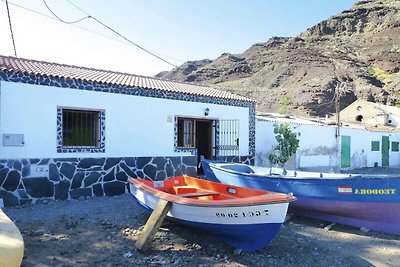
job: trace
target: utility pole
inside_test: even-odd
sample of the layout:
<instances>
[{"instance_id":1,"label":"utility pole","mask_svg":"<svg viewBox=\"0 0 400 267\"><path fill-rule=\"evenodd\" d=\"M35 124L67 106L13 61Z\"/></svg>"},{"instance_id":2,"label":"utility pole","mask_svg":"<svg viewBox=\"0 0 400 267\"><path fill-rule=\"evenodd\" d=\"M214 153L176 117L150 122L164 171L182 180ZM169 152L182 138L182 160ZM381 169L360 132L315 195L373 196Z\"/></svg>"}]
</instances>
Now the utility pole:
<instances>
[{"instance_id":1,"label":"utility pole","mask_svg":"<svg viewBox=\"0 0 400 267\"><path fill-rule=\"evenodd\" d=\"M341 166L341 144L340 129L341 125L340 118L340 97L347 89L347 82L341 82L336 85L335 92L335 99L336 119L336 136L335 134L336 139L337 167L337 171L339 171Z\"/></svg>"},{"instance_id":2,"label":"utility pole","mask_svg":"<svg viewBox=\"0 0 400 267\"><path fill-rule=\"evenodd\" d=\"M337 84L335 90L335 100L336 118L337 129L336 132L336 137L339 137L340 135L340 124L341 126L340 117L340 98L343 93L347 92L347 82L345 81Z\"/></svg>"},{"instance_id":3,"label":"utility pole","mask_svg":"<svg viewBox=\"0 0 400 267\"><path fill-rule=\"evenodd\" d=\"M340 88L340 84L337 84L336 88L335 89L335 100L336 118L336 126L337 124L336 131L336 138L339 138L340 134L340 94L339 92Z\"/></svg>"}]
</instances>

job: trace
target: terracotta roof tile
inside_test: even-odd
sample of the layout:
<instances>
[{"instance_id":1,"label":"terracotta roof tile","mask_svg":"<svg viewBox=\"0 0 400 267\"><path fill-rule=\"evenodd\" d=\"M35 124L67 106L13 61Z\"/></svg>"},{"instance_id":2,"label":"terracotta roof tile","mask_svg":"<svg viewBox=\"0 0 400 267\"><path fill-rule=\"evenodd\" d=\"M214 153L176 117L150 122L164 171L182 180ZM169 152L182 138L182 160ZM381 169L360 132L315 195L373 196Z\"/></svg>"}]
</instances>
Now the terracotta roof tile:
<instances>
[{"instance_id":1,"label":"terracotta roof tile","mask_svg":"<svg viewBox=\"0 0 400 267\"><path fill-rule=\"evenodd\" d=\"M125 73L82 67L25 59L21 58L9 57L0 55L0 71L20 72L37 75L58 77L67 79L87 81L122 86L143 88L171 92L202 96L212 97L235 100L253 102L250 99L204 85L171 81Z\"/></svg>"}]
</instances>

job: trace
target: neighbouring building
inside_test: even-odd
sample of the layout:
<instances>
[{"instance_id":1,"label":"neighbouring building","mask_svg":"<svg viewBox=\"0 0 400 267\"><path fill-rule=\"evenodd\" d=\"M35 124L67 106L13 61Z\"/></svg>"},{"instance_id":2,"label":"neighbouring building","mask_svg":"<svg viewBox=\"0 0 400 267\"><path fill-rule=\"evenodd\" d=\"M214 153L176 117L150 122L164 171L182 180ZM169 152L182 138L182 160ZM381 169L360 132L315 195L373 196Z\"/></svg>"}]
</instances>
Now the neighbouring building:
<instances>
[{"instance_id":1,"label":"neighbouring building","mask_svg":"<svg viewBox=\"0 0 400 267\"><path fill-rule=\"evenodd\" d=\"M255 101L207 86L176 82L116 72L4 56L0 56L0 134L1 138L0 157L0 197L6 206L21 205L47 199L64 200L106 195L111 196L127 192L127 177L138 177L159 180L182 174L197 175L199 156L204 154L206 158L226 158L239 157L241 161L252 161L255 153Z\"/></svg>"},{"instance_id":2,"label":"neighbouring building","mask_svg":"<svg viewBox=\"0 0 400 267\"><path fill-rule=\"evenodd\" d=\"M363 100L357 100L345 108L340 112L340 120L343 122L360 123L372 126L387 126L400 127L400 108L385 105L371 102Z\"/></svg>"},{"instance_id":3,"label":"neighbouring building","mask_svg":"<svg viewBox=\"0 0 400 267\"><path fill-rule=\"evenodd\" d=\"M288 162L285 167L289 168L304 169L315 169L327 171L336 171L340 169L350 169L366 167L385 166L400 166L400 160L399 144L400 140L400 129L393 127L378 126L380 127L359 123L344 123L338 128L335 121L331 121L326 119L306 119L274 114L264 114L256 117L256 146L255 165L264 166L269 166L268 156L277 143L273 134L274 124L287 123L291 126L292 131L296 134L299 140L299 147L296 153Z\"/></svg>"}]
</instances>

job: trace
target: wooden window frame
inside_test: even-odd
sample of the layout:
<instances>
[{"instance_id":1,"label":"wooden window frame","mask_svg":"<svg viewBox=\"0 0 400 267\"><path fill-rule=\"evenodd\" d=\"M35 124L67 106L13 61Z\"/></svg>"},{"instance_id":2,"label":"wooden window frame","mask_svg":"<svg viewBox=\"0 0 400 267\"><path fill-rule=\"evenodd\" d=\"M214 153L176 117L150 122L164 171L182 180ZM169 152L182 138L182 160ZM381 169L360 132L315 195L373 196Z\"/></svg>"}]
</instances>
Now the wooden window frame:
<instances>
[{"instance_id":1,"label":"wooden window frame","mask_svg":"<svg viewBox=\"0 0 400 267\"><path fill-rule=\"evenodd\" d=\"M178 117L177 120L177 146L178 148L193 149L196 147L195 138L196 134L195 119L189 118Z\"/></svg>"}]
</instances>

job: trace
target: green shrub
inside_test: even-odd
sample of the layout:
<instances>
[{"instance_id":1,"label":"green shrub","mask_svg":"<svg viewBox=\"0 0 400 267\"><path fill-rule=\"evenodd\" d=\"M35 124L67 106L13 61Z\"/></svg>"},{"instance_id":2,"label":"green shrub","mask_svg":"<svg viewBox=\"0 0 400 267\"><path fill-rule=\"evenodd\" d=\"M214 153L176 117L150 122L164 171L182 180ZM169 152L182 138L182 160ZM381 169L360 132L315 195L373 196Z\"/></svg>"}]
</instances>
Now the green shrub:
<instances>
[{"instance_id":1,"label":"green shrub","mask_svg":"<svg viewBox=\"0 0 400 267\"><path fill-rule=\"evenodd\" d=\"M283 166L293 154L295 154L299 145L299 141L296 136L296 134L292 132L289 123L283 123L279 124L274 124L274 131L275 137L278 143L274 148L268 158L271 164L274 165Z\"/></svg>"}]
</instances>

